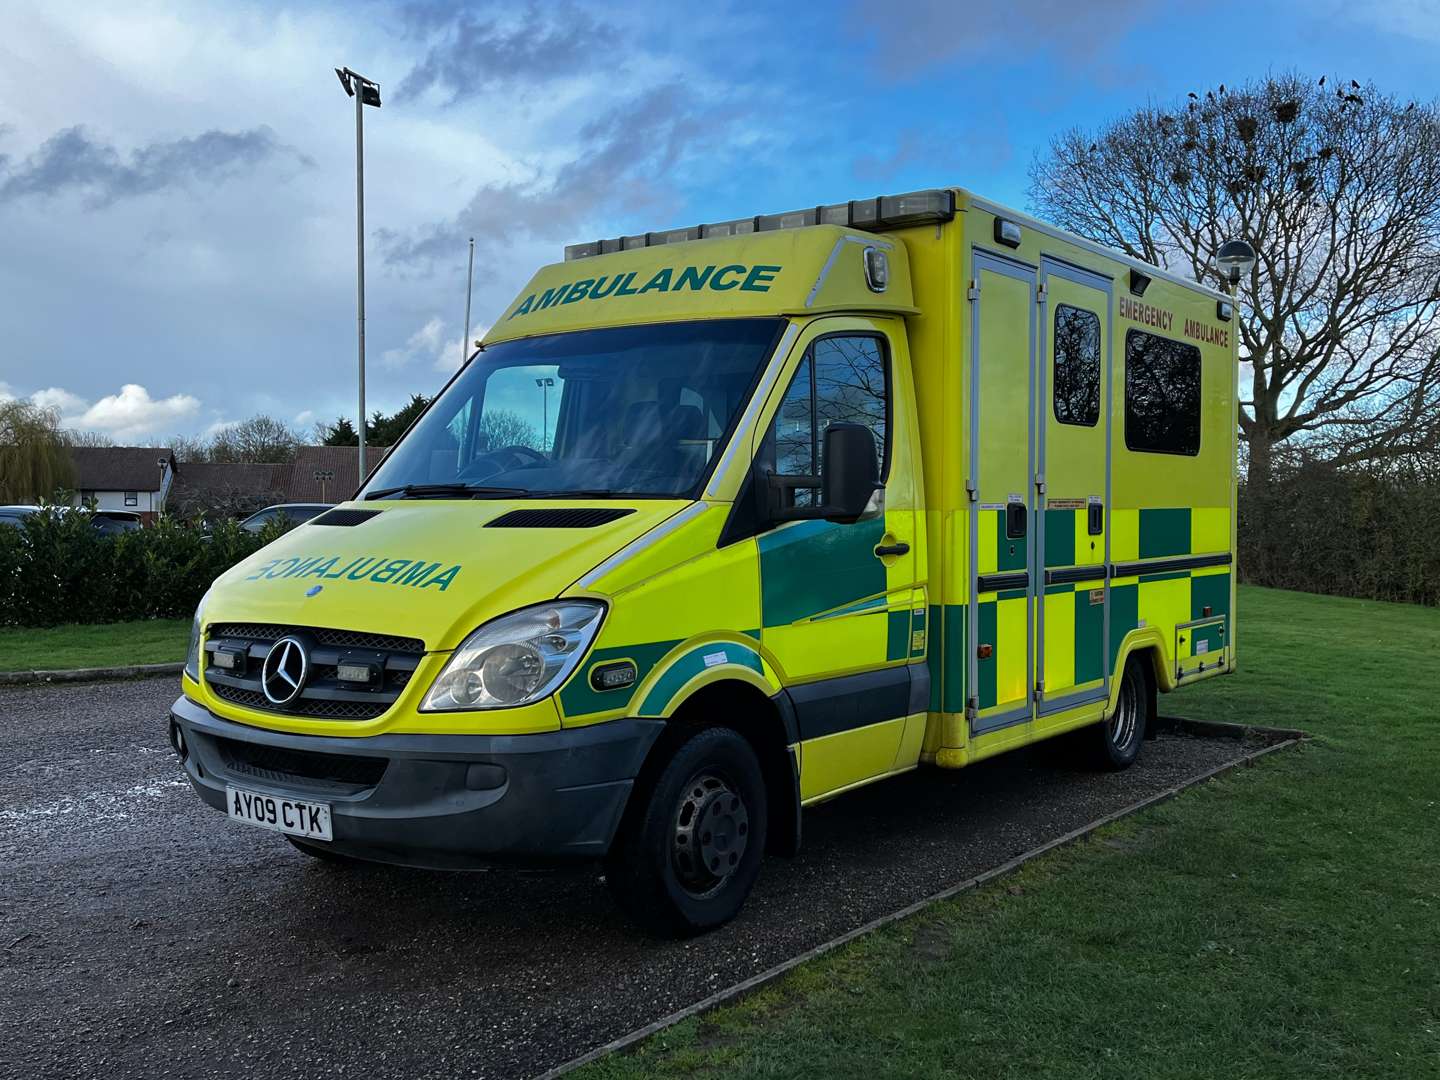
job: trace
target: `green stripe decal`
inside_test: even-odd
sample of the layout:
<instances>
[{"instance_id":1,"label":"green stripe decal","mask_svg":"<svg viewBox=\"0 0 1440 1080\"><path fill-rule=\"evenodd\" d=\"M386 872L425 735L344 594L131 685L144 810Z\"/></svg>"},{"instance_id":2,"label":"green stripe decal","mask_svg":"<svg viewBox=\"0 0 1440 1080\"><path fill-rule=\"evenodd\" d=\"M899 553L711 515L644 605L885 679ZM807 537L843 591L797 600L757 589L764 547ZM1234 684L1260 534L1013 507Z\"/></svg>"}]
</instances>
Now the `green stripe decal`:
<instances>
[{"instance_id":1,"label":"green stripe decal","mask_svg":"<svg viewBox=\"0 0 1440 1080\"><path fill-rule=\"evenodd\" d=\"M1044 566L1049 567L1067 567L1075 564L1075 509L1046 509L1045 514L1045 551Z\"/></svg>"},{"instance_id":2,"label":"green stripe decal","mask_svg":"<svg viewBox=\"0 0 1440 1080\"><path fill-rule=\"evenodd\" d=\"M967 605L945 605L943 612L943 712L960 712L964 710L968 630ZM932 684L932 699L935 692Z\"/></svg>"},{"instance_id":3,"label":"green stripe decal","mask_svg":"<svg viewBox=\"0 0 1440 1080\"><path fill-rule=\"evenodd\" d=\"M905 610L889 611L887 615L887 661L908 659L910 652L911 613L908 606Z\"/></svg>"},{"instance_id":4,"label":"green stripe decal","mask_svg":"<svg viewBox=\"0 0 1440 1080\"><path fill-rule=\"evenodd\" d=\"M1138 585L1134 584L1112 585L1110 589L1110 636L1111 670L1115 672L1120 646L1127 633L1138 626Z\"/></svg>"},{"instance_id":5,"label":"green stripe decal","mask_svg":"<svg viewBox=\"0 0 1440 1080\"><path fill-rule=\"evenodd\" d=\"M1074 684L1079 685L1103 678L1104 632L1104 604L1091 604L1089 588L1074 592Z\"/></svg>"},{"instance_id":6,"label":"green stripe decal","mask_svg":"<svg viewBox=\"0 0 1440 1080\"><path fill-rule=\"evenodd\" d=\"M1211 610L1209 614L1213 616L1228 615L1230 596L1230 573L1226 573L1197 576L1192 576L1191 593L1191 619L1196 620L1206 617L1204 608L1208 606Z\"/></svg>"},{"instance_id":7,"label":"green stripe decal","mask_svg":"<svg viewBox=\"0 0 1440 1080\"><path fill-rule=\"evenodd\" d=\"M757 652L743 645L732 642L715 642L697 647L684 654L667 669L646 696L639 710L640 715L660 715L684 685L710 667L726 665L740 665L763 675L763 665Z\"/></svg>"},{"instance_id":8,"label":"green stripe decal","mask_svg":"<svg viewBox=\"0 0 1440 1080\"><path fill-rule=\"evenodd\" d=\"M595 665L613 660L628 659L635 661L637 669L636 687L644 680L657 663L680 642L676 640L596 649L559 692L562 707L567 717L574 717L628 707L633 697L634 689L599 692L592 688L589 681L589 672Z\"/></svg>"},{"instance_id":9,"label":"green stripe decal","mask_svg":"<svg viewBox=\"0 0 1440 1080\"><path fill-rule=\"evenodd\" d=\"M992 650L990 658L978 660L978 679L977 690L980 710L993 707L996 703L997 685L996 657L999 647L996 641L997 633L997 603L993 601L980 602L978 616L978 628L979 642L992 644Z\"/></svg>"},{"instance_id":10,"label":"green stripe decal","mask_svg":"<svg viewBox=\"0 0 1440 1080\"><path fill-rule=\"evenodd\" d=\"M1001 572L1026 569L1027 547L1027 538L1008 539L1006 535L1005 510L991 510L982 512L996 514L996 561L997 571Z\"/></svg>"},{"instance_id":11,"label":"green stripe decal","mask_svg":"<svg viewBox=\"0 0 1440 1080\"><path fill-rule=\"evenodd\" d=\"M784 626L888 592L886 566L873 555L886 530L883 515L847 526L823 521L802 522L761 535L757 541L760 554L762 621L764 626Z\"/></svg>"},{"instance_id":12,"label":"green stripe decal","mask_svg":"<svg viewBox=\"0 0 1440 1080\"><path fill-rule=\"evenodd\" d=\"M1191 508L1169 508L1143 509L1139 510L1139 558L1144 559L1168 556L1191 554Z\"/></svg>"},{"instance_id":13,"label":"green stripe decal","mask_svg":"<svg viewBox=\"0 0 1440 1080\"><path fill-rule=\"evenodd\" d=\"M927 664L930 680L930 689L929 712L939 712L942 708L942 693L945 677L945 657L947 646L946 635L941 625L942 609L937 605L931 605L928 614L928 624L931 628L927 636Z\"/></svg>"},{"instance_id":14,"label":"green stripe decal","mask_svg":"<svg viewBox=\"0 0 1440 1080\"><path fill-rule=\"evenodd\" d=\"M814 616L813 621L822 621L838 617L872 611L886 607L889 598L884 595L873 597L830 611Z\"/></svg>"}]
</instances>

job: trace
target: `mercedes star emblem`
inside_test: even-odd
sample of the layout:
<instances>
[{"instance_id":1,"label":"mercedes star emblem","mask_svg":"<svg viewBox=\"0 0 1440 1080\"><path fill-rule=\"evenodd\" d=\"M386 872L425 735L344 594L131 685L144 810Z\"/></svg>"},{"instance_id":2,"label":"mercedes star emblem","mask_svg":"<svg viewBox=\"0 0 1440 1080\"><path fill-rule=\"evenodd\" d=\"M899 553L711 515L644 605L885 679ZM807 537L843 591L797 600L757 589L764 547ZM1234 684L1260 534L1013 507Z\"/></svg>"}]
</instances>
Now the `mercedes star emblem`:
<instances>
[{"instance_id":1,"label":"mercedes star emblem","mask_svg":"<svg viewBox=\"0 0 1440 1080\"><path fill-rule=\"evenodd\" d=\"M290 703L301 693L308 671L308 658L304 647L295 637L285 637L277 641L268 652L263 663L261 674L262 691L271 703L282 706Z\"/></svg>"}]
</instances>

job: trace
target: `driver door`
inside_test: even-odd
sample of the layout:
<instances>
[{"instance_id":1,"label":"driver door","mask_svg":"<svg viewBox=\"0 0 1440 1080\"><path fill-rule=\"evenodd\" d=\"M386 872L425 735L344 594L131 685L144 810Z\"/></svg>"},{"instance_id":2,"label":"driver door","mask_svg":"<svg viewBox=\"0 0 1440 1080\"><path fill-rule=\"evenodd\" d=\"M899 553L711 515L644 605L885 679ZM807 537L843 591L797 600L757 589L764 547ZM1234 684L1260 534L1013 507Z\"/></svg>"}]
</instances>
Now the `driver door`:
<instances>
[{"instance_id":1,"label":"driver door","mask_svg":"<svg viewBox=\"0 0 1440 1080\"><path fill-rule=\"evenodd\" d=\"M893 369L896 346L887 320L845 318L818 320L801 338L758 455L763 469L788 478L786 500L801 507L819 504L824 432L831 422L861 423L874 434L881 482L868 511L852 524L811 519L781 524L757 536L761 589L762 643L784 672L795 707L802 743L802 797L813 797L892 770L908 714L916 563L914 498L910 484L895 484ZM796 477L813 481L791 487Z\"/></svg>"}]
</instances>

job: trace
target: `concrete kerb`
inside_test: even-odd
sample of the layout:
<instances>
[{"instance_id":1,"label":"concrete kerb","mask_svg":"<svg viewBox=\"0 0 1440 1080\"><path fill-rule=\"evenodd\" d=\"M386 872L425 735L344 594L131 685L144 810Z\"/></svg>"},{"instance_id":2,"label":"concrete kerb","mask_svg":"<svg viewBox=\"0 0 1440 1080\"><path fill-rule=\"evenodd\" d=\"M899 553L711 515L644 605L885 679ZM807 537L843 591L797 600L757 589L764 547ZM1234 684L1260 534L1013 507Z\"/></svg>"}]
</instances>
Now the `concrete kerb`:
<instances>
[{"instance_id":1,"label":"concrete kerb","mask_svg":"<svg viewBox=\"0 0 1440 1080\"><path fill-rule=\"evenodd\" d=\"M18 686L84 682L172 675L179 675L183 669L183 662L59 670L40 670L0 672L0 685L13 685Z\"/></svg>"},{"instance_id":2,"label":"concrete kerb","mask_svg":"<svg viewBox=\"0 0 1440 1080\"><path fill-rule=\"evenodd\" d=\"M871 921L744 980L607 1043L539 1075L535 1080L553 1080L613 1053L621 1051L687 1019L732 1002L788 973L793 969L865 935L916 914L930 906L1008 876L1027 863L1054 850L1072 844L1117 821L1168 800L1185 791L1238 768L1247 767L1271 753L1300 744L1310 736L1299 730L1162 717L1158 720L1165 729L1205 737L1244 739L1262 737L1274 740L1239 757L1093 821L1034 848L1006 862Z\"/></svg>"}]
</instances>

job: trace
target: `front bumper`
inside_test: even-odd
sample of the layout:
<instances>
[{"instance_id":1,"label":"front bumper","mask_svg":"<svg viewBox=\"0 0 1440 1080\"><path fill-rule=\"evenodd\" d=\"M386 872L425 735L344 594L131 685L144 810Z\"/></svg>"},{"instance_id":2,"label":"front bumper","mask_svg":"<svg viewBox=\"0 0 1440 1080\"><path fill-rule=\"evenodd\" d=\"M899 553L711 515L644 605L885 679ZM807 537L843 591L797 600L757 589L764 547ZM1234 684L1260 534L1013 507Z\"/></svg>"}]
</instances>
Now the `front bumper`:
<instances>
[{"instance_id":1,"label":"front bumper","mask_svg":"<svg viewBox=\"0 0 1440 1080\"><path fill-rule=\"evenodd\" d=\"M170 721L183 735L185 772L199 795L215 809L225 810L225 785L330 804L334 841L314 844L361 859L432 868L466 868L509 859L560 859L603 856L608 850L636 777L664 722L658 720L622 719L574 729L528 735L384 735L356 737L298 735L258 728L224 719L182 695L170 709Z\"/></svg>"}]
</instances>

